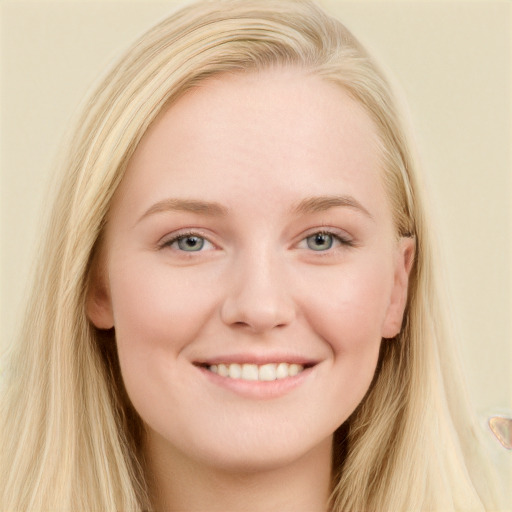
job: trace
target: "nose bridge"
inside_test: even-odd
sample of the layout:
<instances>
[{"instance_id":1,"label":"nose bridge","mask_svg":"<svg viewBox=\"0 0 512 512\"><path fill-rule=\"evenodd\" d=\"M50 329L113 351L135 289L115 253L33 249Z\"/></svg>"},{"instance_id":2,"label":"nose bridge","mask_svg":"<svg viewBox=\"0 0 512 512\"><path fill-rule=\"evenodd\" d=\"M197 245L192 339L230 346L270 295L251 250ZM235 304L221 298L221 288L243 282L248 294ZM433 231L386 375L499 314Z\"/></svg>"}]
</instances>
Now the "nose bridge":
<instances>
[{"instance_id":1,"label":"nose bridge","mask_svg":"<svg viewBox=\"0 0 512 512\"><path fill-rule=\"evenodd\" d=\"M225 323L231 325L244 326L255 332L262 332L273 328L287 325L293 318L295 314L294 304L291 296L290 289L282 257L269 247L258 247L242 252L237 256L229 273L226 295L222 307L222 318Z\"/></svg>"}]
</instances>

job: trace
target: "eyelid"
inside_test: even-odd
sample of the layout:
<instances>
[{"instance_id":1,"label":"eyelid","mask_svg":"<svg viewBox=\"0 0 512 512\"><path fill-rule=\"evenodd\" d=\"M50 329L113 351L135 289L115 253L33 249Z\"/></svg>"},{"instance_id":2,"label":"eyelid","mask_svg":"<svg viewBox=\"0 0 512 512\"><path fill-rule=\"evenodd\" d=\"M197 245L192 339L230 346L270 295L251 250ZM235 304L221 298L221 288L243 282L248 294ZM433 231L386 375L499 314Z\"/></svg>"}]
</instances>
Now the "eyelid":
<instances>
[{"instance_id":1,"label":"eyelid","mask_svg":"<svg viewBox=\"0 0 512 512\"><path fill-rule=\"evenodd\" d=\"M157 248L161 249L169 247L178 240L188 237L197 237L203 239L213 247L206 250L218 249L218 245L213 242L210 236L200 229L186 228L174 232L168 233L157 242ZM307 238L317 234L324 234L332 236L339 242L340 246L349 247L355 245L354 238L345 231L338 228L334 228L325 226L320 226L308 230L304 233L300 235L300 239L293 245L298 246L302 243L306 243ZM324 252L329 252L332 248L326 251L318 251L319 253ZM202 249L195 252L206 252ZM176 251L179 252L187 252L185 251Z\"/></svg>"},{"instance_id":2,"label":"eyelid","mask_svg":"<svg viewBox=\"0 0 512 512\"><path fill-rule=\"evenodd\" d=\"M354 238L345 231L338 228L334 228L325 226L319 226L321 227L314 228L302 234L298 243L304 242L310 237L317 234L323 234L332 236L338 240L342 246L351 246L355 244Z\"/></svg>"},{"instance_id":3,"label":"eyelid","mask_svg":"<svg viewBox=\"0 0 512 512\"><path fill-rule=\"evenodd\" d=\"M163 249L167 247L171 248L172 244L181 239L189 237L195 237L203 239L213 247L207 250L217 249L217 247L203 231L199 229L184 229L168 234L161 238L157 245L158 249ZM202 249L199 251L194 252L206 252ZM177 250L177 252L186 252L188 251L183 251ZM191 254L195 251L190 251Z\"/></svg>"}]
</instances>

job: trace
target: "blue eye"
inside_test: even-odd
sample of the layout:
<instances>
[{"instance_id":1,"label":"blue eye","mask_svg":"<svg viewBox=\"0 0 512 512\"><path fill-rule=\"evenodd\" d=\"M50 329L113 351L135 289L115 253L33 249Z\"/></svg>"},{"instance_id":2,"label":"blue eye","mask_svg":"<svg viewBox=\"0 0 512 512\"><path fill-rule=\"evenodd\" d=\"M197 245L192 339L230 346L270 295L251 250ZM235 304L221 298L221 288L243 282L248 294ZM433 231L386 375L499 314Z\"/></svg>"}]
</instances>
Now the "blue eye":
<instances>
[{"instance_id":1,"label":"blue eye","mask_svg":"<svg viewBox=\"0 0 512 512\"><path fill-rule=\"evenodd\" d=\"M190 252L194 252L201 251L205 244L205 239L201 237L193 235L185 235L179 237L172 241L170 245L171 247L176 244L177 248L182 251Z\"/></svg>"},{"instance_id":2,"label":"blue eye","mask_svg":"<svg viewBox=\"0 0 512 512\"><path fill-rule=\"evenodd\" d=\"M306 242L309 249L316 251L325 251L331 249L333 245L334 241L334 235L327 233L323 233L319 232L306 238Z\"/></svg>"}]
</instances>

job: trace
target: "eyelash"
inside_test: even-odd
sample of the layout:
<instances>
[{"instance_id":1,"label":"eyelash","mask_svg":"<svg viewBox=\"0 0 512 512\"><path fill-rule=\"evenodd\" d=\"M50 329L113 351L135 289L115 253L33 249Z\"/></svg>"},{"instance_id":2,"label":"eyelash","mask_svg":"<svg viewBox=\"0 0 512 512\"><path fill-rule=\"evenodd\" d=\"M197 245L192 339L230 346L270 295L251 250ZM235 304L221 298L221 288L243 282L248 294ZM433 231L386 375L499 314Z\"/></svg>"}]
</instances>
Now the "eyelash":
<instances>
[{"instance_id":1,"label":"eyelash","mask_svg":"<svg viewBox=\"0 0 512 512\"><path fill-rule=\"evenodd\" d=\"M189 231L187 232L182 232L174 236L170 239L166 240L159 245L159 248L162 249L168 247L170 248L174 243L184 239L193 237L202 239L213 245L213 243L209 241L207 237L204 236L204 234L196 231ZM179 251L182 252L187 252L187 251ZM200 251L195 251L195 252L202 252ZM190 252L194 252L194 251L189 251Z\"/></svg>"},{"instance_id":2,"label":"eyelash","mask_svg":"<svg viewBox=\"0 0 512 512\"><path fill-rule=\"evenodd\" d=\"M322 229L322 230L312 232L301 239L299 243L305 242L307 245L307 240L315 236L330 236L342 246L345 247L352 247L356 244L351 239L338 233L333 230ZM159 245L159 249L170 248L174 243L187 238L198 238L203 240L212 245L214 245L203 233L196 231L189 231L180 233L165 241ZM315 252L320 255L332 252L333 247L329 247L327 250L316 250L309 248L311 252ZM182 252L184 253L203 252L201 249L197 251L192 251L178 250L178 252Z\"/></svg>"},{"instance_id":3,"label":"eyelash","mask_svg":"<svg viewBox=\"0 0 512 512\"><path fill-rule=\"evenodd\" d=\"M333 241L337 241L341 247L354 247L354 241L346 236L345 236L334 230L322 229L322 230L313 232L300 240L300 243L305 242L307 245L307 240L313 237L324 236L329 236L333 238ZM308 247L312 252L316 252L320 255L329 253L337 247L331 247L327 248L329 249L316 251Z\"/></svg>"}]
</instances>

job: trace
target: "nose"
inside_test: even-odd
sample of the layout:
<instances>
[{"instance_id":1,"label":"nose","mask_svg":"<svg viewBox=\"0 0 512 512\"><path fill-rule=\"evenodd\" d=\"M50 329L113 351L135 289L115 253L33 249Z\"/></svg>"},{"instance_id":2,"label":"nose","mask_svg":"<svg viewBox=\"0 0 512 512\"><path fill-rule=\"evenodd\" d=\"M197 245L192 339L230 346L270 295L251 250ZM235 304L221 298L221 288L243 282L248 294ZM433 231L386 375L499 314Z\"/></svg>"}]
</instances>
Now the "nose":
<instances>
[{"instance_id":1,"label":"nose","mask_svg":"<svg viewBox=\"0 0 512 512\"><path fill-rule=\"evenodd\" d=\"M227 292L221 307L221 319L227 326L243 328L254 333L263 333L279 327L284 327L292 322L296 314L294 303L284 270L271 255L253 254L248 257L240 257L230 269L226 286Z\"/></svg>"}]
</instances>

